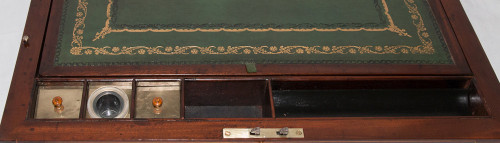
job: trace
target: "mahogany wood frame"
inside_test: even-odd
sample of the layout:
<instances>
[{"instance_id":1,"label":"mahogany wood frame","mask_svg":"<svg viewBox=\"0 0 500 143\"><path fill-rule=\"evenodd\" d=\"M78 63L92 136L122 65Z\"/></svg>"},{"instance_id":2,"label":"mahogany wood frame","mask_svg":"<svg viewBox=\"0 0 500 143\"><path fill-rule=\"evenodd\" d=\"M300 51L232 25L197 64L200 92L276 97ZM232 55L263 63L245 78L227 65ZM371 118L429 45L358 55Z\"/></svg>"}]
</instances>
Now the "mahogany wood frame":
<instances>
[{"instance_id":1,"label":"mahogany wood frame","mask_svg":"<svg viewBox=\"0 0 500 143\"><path fill-rule=\"evenodd\" d=\"M500 119L496 116L500 115L500 85L472 27L461 5L459 0L429 0L433 10L442 29L456 64L452 65L315 65L257 65L260 72L256 74L247 74L243 65L205 65L183 66L122 66L107 68L101 71L101 67L79 67L69 68L55 67L46 58L50 59L54 58L51 51L55 48L43 48L55 45L60 9L63 0L32 0L24 35L30 36L29 45L21 45L14 74L5 109L0 130L0 140L11 141L67 141L71 140L82 141L87 140L94 141L98 140L109 141L265 141L289 141L289 139L222 139L222 129L240 127L244 128L255 127L277 128L282 127L295 127L304 128L305 139L293 139L298 141L311 140L342 140L353 139L357 140L374 139L500 139ZM88 119L62 120L37 120L30 118L31 98L38 80L61 81L67 81L108 80L113 78L131 80L160 79L179 79L183 82L185 78L192 78L210 80L229 80L233 79L246 80L264 79L315 80L328 79L332 80L355 79L406 79L410 78L443 79L471 79L487 105L489 116L453 117L353 117L323 118L294 118L224 119L171 119L167 120L147 119L94 120ZM176 69L186 69L181 71Z\"/></svg>"}]
</instances>

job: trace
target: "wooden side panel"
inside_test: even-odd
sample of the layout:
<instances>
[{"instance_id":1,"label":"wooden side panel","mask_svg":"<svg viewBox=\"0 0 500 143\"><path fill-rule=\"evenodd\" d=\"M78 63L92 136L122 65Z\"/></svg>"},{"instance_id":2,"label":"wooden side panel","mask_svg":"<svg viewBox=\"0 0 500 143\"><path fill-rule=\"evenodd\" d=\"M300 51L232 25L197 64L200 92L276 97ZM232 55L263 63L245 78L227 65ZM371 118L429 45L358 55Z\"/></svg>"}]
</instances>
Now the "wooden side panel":
<instances>
[{"instance_id":1,"label":"wooden side panel","mask_svg":"<svg viewBox=\"0 0 500 143\"><path fill-rule=\"evenodd\" d=\"M500 84L489 61L471 24L461 4L458 0L441 0L442 4L456 35L459 42L461 46L472 71L474 75L477 88L480 95L482 95L485 100L486 104L489 108L493 117L500 115L500 108L498 103L500 103Z\"/></svg>"},{"instance_id":2,"label":"wooden side panel","mask_svg":"<svg viewBox=\"0 0 500 143\"><path fill-rule=\"evenodd\" d=\"M17 62L12 81L2 121L2 125L0 131L0 140L15 140L17 135L14 134L16 128L23 126L30 103L31 95L32 95L35 83L34 82L37 75L37 70L39 58L41 53L45 36L45 32L50 10L52 0L32 0L27 19L27 23L24 31L24 35L29 37L28 44L21 44L19 51Z\"/></svg>"}]
</instances>

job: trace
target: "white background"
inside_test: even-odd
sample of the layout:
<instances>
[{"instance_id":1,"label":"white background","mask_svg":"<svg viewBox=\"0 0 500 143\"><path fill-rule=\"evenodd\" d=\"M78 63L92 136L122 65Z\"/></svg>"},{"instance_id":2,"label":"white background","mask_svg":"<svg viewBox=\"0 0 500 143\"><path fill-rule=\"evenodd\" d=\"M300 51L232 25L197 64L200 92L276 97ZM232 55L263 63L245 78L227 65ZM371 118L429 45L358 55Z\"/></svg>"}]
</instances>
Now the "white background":
<instances>
[{"instance_id":1,"label":"white background","mask_svg":"<svg viewBox=\"0 0 500 143\"><path fill-rule=\"evenodd\" d=\"M0 0L0 118L2 117L4 108L10 85L13 72L16 62L18 50L24 27L27 14L29 8L30 0ZM500 72L500 27L500 4L500 0L461 0L464 7L470 19L481 42L483 47L487 54L498 76Z\"/></svg>"}]
</instances>

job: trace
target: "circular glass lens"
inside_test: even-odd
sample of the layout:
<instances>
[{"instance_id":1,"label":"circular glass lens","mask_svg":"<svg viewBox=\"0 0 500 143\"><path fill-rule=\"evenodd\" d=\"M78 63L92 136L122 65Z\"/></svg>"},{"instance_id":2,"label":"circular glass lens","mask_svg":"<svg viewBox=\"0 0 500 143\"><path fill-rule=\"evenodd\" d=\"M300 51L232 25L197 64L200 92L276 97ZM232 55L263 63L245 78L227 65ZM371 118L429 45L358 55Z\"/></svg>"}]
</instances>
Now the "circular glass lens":
<instances>
[{"instance_id":1,"label":"circular glass lens","mask_svg":"<svg viewBox=\"0 0 500 143\"><path fill-rule=\"evenodd\" d=\"M117 116L121 111L121 104L120 100L116 95L110 94L106 94L102 96L95 102L95 110L98 115L103 118L113 118Z\"/></svg>"}]
</instances>

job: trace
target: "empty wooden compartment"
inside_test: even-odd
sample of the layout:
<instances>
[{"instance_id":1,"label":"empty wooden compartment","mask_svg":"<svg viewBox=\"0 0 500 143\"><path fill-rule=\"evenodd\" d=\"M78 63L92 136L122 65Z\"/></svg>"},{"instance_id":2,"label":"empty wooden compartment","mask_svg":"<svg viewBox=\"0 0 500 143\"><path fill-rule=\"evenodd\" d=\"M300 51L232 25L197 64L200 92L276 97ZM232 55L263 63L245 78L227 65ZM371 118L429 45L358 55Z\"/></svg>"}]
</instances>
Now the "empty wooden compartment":
<instances>
[{"instance_id":1,"label":"empty wooden compartment","mask_svg":"<svg viewBox=\"0 0 500 143\"><path fill-rule=\"evenodd\" d=\"M272 91L274 102L276 117L389 117L412 116L487 116L481 96L477 95L476 90L471 81L466 79L399 79L395 80L387 79L349 79L347 80L317 81L282 81L276 80L272 82Z\"/></svg>"},{"instance_id":2,"label":"empty wooden compartment","mask_svg":"<svg viewBox=\"0 0 500 143\"><path fill-rule=\"evenodd\" d=\"M185 93L184 91L185 97L185 118L260 118L271 117L271 105L266 80L229 80L221 81L214 80L206 81L186 80L184 85Z\"/></svg>"}]
</instances>

